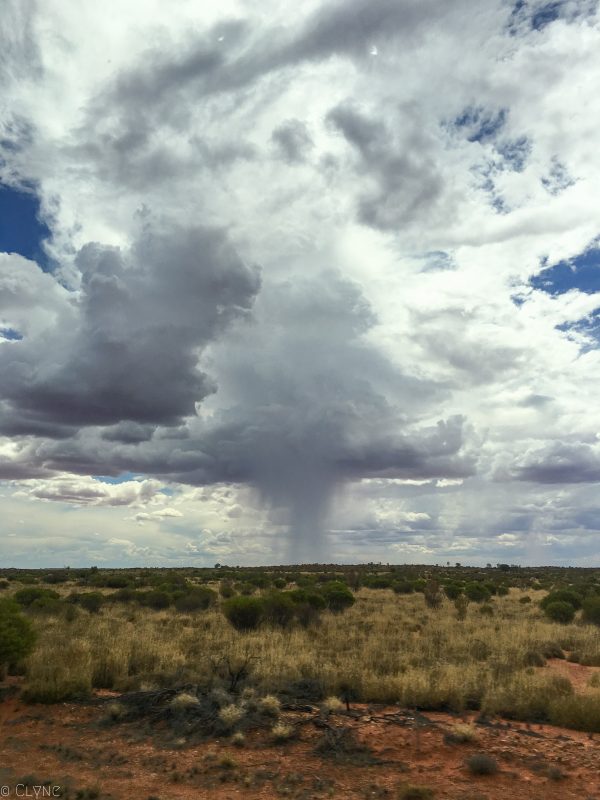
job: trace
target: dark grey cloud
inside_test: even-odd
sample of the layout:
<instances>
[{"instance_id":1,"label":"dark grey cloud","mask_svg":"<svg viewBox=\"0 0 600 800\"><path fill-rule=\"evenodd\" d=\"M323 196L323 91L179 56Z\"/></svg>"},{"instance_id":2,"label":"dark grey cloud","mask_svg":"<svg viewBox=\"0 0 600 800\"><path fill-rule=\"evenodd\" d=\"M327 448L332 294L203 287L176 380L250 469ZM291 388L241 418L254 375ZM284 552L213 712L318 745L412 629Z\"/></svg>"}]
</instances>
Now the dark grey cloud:
<instances>
[{"instance_id":1,"label":"dark grey cloud","mask_svg":"<svg viewBox=\"0 0 600 800\"><path fill-rule=\"evenodd\" d=\"M116 442L120 442L126 444L134 444L147 441L151 438L156 428L151 425L142 425L136 422L130 421L123 421L102 431L101 437L107 441Z\"/></svg>"},{"instance_id":2,"label":"dark grey cloud","mask_svg":"<svg viewBox=\"0 0 600 800\"><path fill-rule=\"evenodd\" d=\"M248 314L260 284L257 270L242 263L223 230L198 227L188 229L148 221L130 251L88 243L77 255L76 262L81 274L81 288L77 296L68 299L71 317L58 320L41 342L27 335L17 348L3 348L0 355L3 378L0 394L22 425L29 420L32 433L39 433L39 424L82 426L118 424L124 420L141 424L177 424L183 416L195 414L195 404L214 390L214 384L198 367L199 351L232 322Z\"/></svg>"},{"instance_id":3,"label":"dark grey cloud","mask_svg":"<svg viewBox=\"0 0 600 800\"><path fill-rule=\"evenodd\" d=\"M342 134L358 155L357 170L366 187L360 193L358 199L358 217L364 224L383 230L396 230L422 216L431 215L443 197L445 185L439 167L426 138L416 131L408 109L401 116L398 123L400 137L396 142L383 121L374 119L348 104L342 104L331 110L327 118L329 123Z\"/></svg>"},{"instance_id":4,"label":"dark grey cloud","mask_svg":"<svg viewBox=\"0 0 600 800\"><path fill-rule=\"evenodd\" d=\"M280 155L287 163L294 164L303 163L307 157L314 144L306 124L300 120L296 119L290 119L285 121L275 128L272 133L272 141L276 146Z\"/></svg>"},{"instance_id":5,"label":"dark grey cloud","mask_svg":"<svg viewBox=\"0 0 600 800\"><path fill-rule=\"evenodd\" d=\"M551 442L546 446L526 455L523 459L516 464L513 470L513 476L520 480L531 481L538 483L559 484L567 484L591 482L596 482L600 480L600 454L597 448L583 442L578 443L562 442Z\"/></svg>"},{"instance_id":6,"label":"dark grey cloud","mask_svg":"<svg viewBox=\"0 0 600 800\"><path fill-rule=\"evenodd\" d=\"M140 313L131 300L132 288L142 291L135 277L139 264L168 264L159 238L148 234L126 256L118 250L94 247L79 256L83 271L82 332L68 369L52 375L52 390L60 393L61 402L49 402L47 386L28 385L29 402L53 422L60 413L80 427L76 435L61 439L39 438L23 458L49 472L113 475L128 471L191 485L231 482L252 485L265 502L282 513L290 528L289 557L297 561L324 556L326 519L336 490L347 481L373 476L420 477L463 477L475 471L476 459L469 447L466 420L456 416L432 426L419 422L424 410L448 394L446 386L401 372L367 337L378 321L359 286L333 269L265 283L252 308L255 321L216 336L214 320L207 319L206 281L201 281L202 291L193 292L196 269L178 286L179 265L157 275L145 269L144 333L149 325L154 352L131 350L131 325ZM229 258L220 258L220 270L209 273L219 288L212 287L207 297L236 307L249 303L257 287L254 273L231 268ZM191 361L181 370L180 353L172 354L170 336L163 348L165 316L176 326L179 348L212 342L206 349L206 367L219 388L212 408L205 380ZM110 370L103 347L97 350L97 337L103 342L107 331L126 347L124 356L113 350ZM178 251L170 238L166 250L185 265L187 246ZM196 417L192 403L204 399L206 412ZM160 288L161 310L150 302L157 284ZM203 233L205 260L213 236ZM163 366L165 359L175 361L176 374ZM82 367L83 356L90 361L90 371ZM178 415L186 416L185 425L179 424Z\"/></svg>"}]
</instances>

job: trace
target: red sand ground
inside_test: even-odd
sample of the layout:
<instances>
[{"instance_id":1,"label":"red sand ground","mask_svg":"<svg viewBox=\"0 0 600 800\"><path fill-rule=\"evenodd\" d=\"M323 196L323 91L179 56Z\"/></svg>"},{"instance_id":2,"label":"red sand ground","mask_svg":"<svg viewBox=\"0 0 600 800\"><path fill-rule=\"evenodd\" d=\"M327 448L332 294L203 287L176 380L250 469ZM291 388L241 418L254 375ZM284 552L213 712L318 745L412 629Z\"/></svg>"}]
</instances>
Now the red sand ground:
<instances>
[{"instance_id":1,"label":"red sand ground","mask_svg":"<svg viewBox=\"0 0 600 800\"><path fill-rule=\"evenodd\" d=\"M100 725L104 712L101 706L64 703L51 706L27 705L12 697L0 704L0 786L10 786L10 796L15 796L15 785L28 775L33 783L51 780L56 784L71 787L71 798L78 790L93 789L83 798L101 797L173 800L199 798L265 800L269 798L397 798L400 788L408 783L431 787L435 798L470 800L497 800L515 796L524 800L600 800L600 738L555 727L496 721L491 725L477 725L477 743L446 745L444 735L458 719L445 713L425 713L429 722L418 729L395 709L355 707L363 715L352 719L341 713L330 718L331 724L351 726L381 764L338 763L314 753L315 744L324 732L304 713L285 713L286 721L298 724L298 738L282 745L272 745L266 732L249 733L245 748L235 748L225 739L194 745L167 746L158 733L151 738L135 724ZM479 751L495 757L500 771L492 776L472 776L465 766L465 758ZM548 668L569 676L578 690L583 690L593 669L554 660Z\"/></svg>"}]
</instances>

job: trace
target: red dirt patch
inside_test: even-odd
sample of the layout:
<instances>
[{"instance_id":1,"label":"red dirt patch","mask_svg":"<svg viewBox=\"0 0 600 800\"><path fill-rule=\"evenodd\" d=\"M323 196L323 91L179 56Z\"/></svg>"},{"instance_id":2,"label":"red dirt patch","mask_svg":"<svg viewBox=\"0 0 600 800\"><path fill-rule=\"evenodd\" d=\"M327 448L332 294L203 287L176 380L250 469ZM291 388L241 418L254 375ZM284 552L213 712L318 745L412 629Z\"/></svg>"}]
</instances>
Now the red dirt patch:
<instances>
[{"instance_id":1,"label":"red dirt patch","mask_svg":"<svg viewBox=\"0 0 600 800\"><path fill-rule=\"evenodd\" d=\"M138 723L103 725L104 709L96 705L60 704L52 706L26 705L15 698L0 703L0 783L12 787L25 775L72 787L71 797L78 790L96 786L101 797L176 800L198 798L264 800L268 798L397 798L398 788L406 783L431 786L437 799L504 800L509 795L535 800L562 800L598 797L600 745L585 734L552 727L503 722L475 724L478 742L467 744L445 744L444 736L459 719L439 712L421 715L418 727L413 718L395 708L358 708L356 716L334 715L328 721L334 726L349 726L358 741L368 747L375 763L365 764L364 759L349 754L343 763L317 754L314 749L324 730L317 715L286 712L285 721L298 727L297 739L282 745L271 744L267 731L248 734L246 748L234 748L226 738L189 746L182 741L177 748L167 747L158 730L149 735ZM500 771L492 776L472 776L465 767L465 758L479 751L495 757Z\"/></svg>"},{"instance_id":2,"label":"red dirt patch","mask_svg":"<svg viewBox=\"0 0 600 800\"><path fill-rule=\"evenodd\" d=\"M589 681L592 676L600 671L599 667L584 666L580 664L567 661L563 659L549 659L546 666L541 669L549 669L559 675L569 679L576 693L583 693L589 690Z\"/></svg>"}]
</instances>

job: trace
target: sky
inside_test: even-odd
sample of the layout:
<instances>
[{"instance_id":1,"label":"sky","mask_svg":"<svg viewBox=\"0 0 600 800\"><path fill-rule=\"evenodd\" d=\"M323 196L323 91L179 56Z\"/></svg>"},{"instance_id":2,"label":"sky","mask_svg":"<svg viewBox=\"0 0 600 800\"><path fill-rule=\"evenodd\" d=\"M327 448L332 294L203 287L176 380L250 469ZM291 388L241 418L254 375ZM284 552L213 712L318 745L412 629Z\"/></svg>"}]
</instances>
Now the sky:
<instances>
[{"instance_id":1,"label":"sky","mask_svg":"<svg viewBox=\"0 0 600 800\"><path fill-rule=\"evenodd\" d=\"M17 567L248 564L334 562L599 565L600 561L600 147L600 11L596 0L452 0L362 0L286 2L117 0L3 0L0 38L0 564Z\"/></svg>"}]
</instances>

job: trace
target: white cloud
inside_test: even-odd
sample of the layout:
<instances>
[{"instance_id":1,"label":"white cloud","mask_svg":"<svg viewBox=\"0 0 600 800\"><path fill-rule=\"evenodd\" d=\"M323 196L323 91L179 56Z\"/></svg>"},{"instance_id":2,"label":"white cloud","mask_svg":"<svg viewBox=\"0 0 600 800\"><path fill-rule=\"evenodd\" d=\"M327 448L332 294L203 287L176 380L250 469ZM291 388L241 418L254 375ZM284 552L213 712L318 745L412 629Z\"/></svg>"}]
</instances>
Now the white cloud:
<instances>
[{"instance_id":1,"label":"white cloud","mask_svg":"<svg viewBox=\"0 0 600 800\"><path fill-rule=\"evenodd\" d=\"M49 479L35 479L22 481L15 485L22 487L12 496L33 499L75 504L85 506L133 506L144 505L156 498L162 487L161 482L150 479L125 481L120 483L109 483L85 476L62 475ZM175 509L161 509L158 513L167 516L182 516Z\"/></svg>"},{"instance_id":2,"label":"white cloud","mask_svg":"<svg viewBox=\"0 0 600 800\"><path fill-rule=\"evenodd\" d=\"M313 526L332 529L325 549L346 560L385 555L432 560L445 555L489 561L487 553L510 546L515 558L569 560L595 553L600 524L592 487L600 475L597 340L590 333L563 329L595 313L600 295L575 290L554 296L530 287L529 278L548 264L580 254L600 234L600 153L594 145L600 117L600 21L595 3L563 3L556 21L533 25L540 1L515 14L500 0L471 3L353 0L340 4L179 3L170 8L159 2L9 2L0 25L0 72L5 100L0 116L0 181L36 185L53 238L48 247L58 266L54 277L18 255L0 253L0 326L18 329L24 341L0 343L0 478L19 481L1 495L3 517L26 520L18 542L32 542L48 524L47 558L86 558L86 543L62 529L59 514L69 512L88 537L106 521L116 528L111 546L123 558L229 557L243 561L286 556L278 538L289 523L316 549ZM130 472L149 477L108 485L90 476ZM137 512L117 521L113 507L130 506Z\"/></svg>"}]
</instances>

